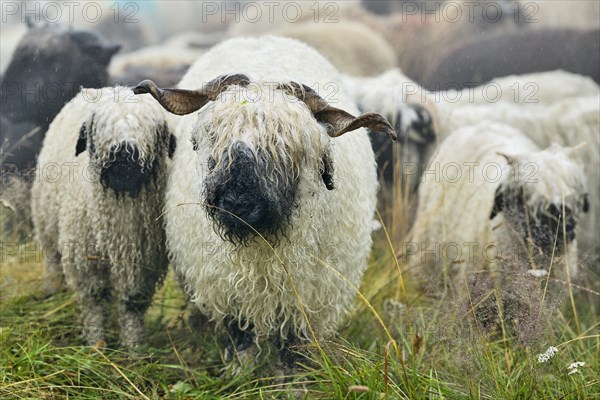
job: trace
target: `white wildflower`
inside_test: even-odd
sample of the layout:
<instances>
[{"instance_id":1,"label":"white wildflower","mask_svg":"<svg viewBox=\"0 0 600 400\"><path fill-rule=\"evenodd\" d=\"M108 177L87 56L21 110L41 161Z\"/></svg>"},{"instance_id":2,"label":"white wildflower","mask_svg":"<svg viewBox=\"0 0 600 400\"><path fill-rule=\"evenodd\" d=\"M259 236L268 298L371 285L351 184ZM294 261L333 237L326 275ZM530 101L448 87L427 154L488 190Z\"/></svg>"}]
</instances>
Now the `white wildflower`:
<instances>
[{"instance_id":1,"label":"white wildflower","mask_svg":"<svg viewBox=\"0 0 600 400\"><path fill-rule=\"evenodd\" d=\"M567 369L570 369L577 368L581 367L585 365L585 362L574 362L568 366Z\"/></svg>"},{"instance_id":2,"label":"white wildflower","mask_svg":"<svg viewBox=\"0 0 600 400\"><path fill-rule=\"evenodd\" d=\"M530 275L537 278L541 278L544 277L548 275L548 271L547 271L543 269L530 269L526 272Z\"/></svg>"},{"instance_id":3,"label":"white wildflower","mask_svg":"<svg viewBox=\"0 0 600 400\"><path fill-rule=\"evenodd\" d=\"M551 346L543 353L538 355L538 362L540 363L544 363L548 361L554 357L554 356L558 351L557 347Z\"/></svg>"},{"instance_id":4,"label":"white wildflower","mask_svg":"<svg viewBox=\"0 0 600 400\"><path fill-rule=\"evenodd\" d=\"M576 373L580 371L579 370L578 368L583 367L585 364L585 362L577 362L579 361L571 363L567 368L568 372L568 375L571 375Z\"/></svg>"}]
</instances>

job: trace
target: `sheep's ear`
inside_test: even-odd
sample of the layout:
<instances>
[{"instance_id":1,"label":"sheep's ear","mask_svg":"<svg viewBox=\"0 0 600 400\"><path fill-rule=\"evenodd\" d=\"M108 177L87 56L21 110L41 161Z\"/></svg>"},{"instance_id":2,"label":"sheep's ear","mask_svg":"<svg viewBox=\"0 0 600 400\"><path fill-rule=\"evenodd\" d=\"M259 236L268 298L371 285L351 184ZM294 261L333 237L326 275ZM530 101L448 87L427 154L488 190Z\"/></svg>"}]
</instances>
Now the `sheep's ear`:
<instances>
[{"instance_id":1,"label":"sheep's ear","mask_svg":"<svg viewBox=\"0 0 600 400\"><path fill-rule=\"evenodd\" d=\"M176 141L176 137L171 133L170 135L169 133L169 141L168 154L169 158L172 158L176 149L177 145Z\"/></svg>"},{"instance_id":2,"label":"sheep's ear","mask_svg":"<svg viewBox=\"0 0 600 400\"><path fill-rule=\"evenodd\" d=\"M76 30L68 32L68 34L71 38L81 49L85 53L93 57L104 65L108 65L113 55L117 53L122 48L120 44L107 43L99 36L94 32L82 30Z\"/></svg>"},{"instance_id":3,"label":"sheep's ear","mask_svg":"<svg viewBox=\"0 0 600 400\"><path fill-rule=\"evenodd\" d=\"M393 140L397 140L397 135L393 128L383 116L377 113L365 113L356 117L343 110L331 106L312 89L304 84L299 84L295 82L291 82L288 84L282 84L277 87L304 102L313 114L316 120L325 126L330 137L338 137L348 132L364 127L369 129L387 134Z\"/></svg>"},{"instance_id":4,"label":"sheep's ear","mask_svg":"<svg viewBox=\"0 0 600 400\"><path fill-rule=\"evenodd\" d=\"M322 158L322 165L320 169L321 176L323 181L325 185L328 190L333 190L334 188L333 173L334 175L334 167L330 149L327 149Z\"/></svg>"},{"instance_id":5,"label":"sheep's ear","mask_svg":"<svg viewBox=\"0 0 600 400\"><path fill-rule=\"evenodd\" d=\"M167 123L166 122L162 124L157 128L157 134L161 141L168 141L168 158L172 158L176 149L176 145L177 145L175 136L171 132Z\"/></svg>"},{"instance_id":6,"label":"sheep's ear","mask_svg":"<svg viewBox=\"0 0 600 400\"><path fill-rule=\"evenodd\" d=\"M87 146L87 136L88 130L87 125L85 122L81 127L78 139L76 145L75 155L76 157L81 153L86 150Z\"/></svg>"},{"instance_id":7,"label":"sheep's ear","mask_svg":"<svg viewBox=\"0 0 600 400\"><path fill-rule=\"evenodd\" d=\"M139 83L133 90L136 95L148 93L152 95L167 111L177 115L185 115L197 111L210 101L216 100L217 96L225 90L228 86L233 85L247 86L250 82L249 78L245 75L241 74L223 75L218 77L207 83L201 88L197 90L169 89L161 89L152 80L145 80Z\"/></svg>"},{"instance_id":8,"label":"sheep's ear","mask_svg":"<svg viewBox=\"0 0 600 400\"><path fill-rule=\"evenodd\" d=\"M89 122L87 121L83 123L80 129L79 136L76 145L75 155L76 157L81 153L87 149L87 140L90 132L93 128L94 120L93 114Z\"/></svg>"},{"instance_id":9,"label":"sheep's ear","mask_svg":"<svg viewBox=\"0 0 600 400\"><path fill-rule=\"evenodd\" d=\"M503 192L502 192L500 187L496 188L494 203L490 216L490 219L492 219L503 210L504 204Z\"/></svg>"}]
</instances>

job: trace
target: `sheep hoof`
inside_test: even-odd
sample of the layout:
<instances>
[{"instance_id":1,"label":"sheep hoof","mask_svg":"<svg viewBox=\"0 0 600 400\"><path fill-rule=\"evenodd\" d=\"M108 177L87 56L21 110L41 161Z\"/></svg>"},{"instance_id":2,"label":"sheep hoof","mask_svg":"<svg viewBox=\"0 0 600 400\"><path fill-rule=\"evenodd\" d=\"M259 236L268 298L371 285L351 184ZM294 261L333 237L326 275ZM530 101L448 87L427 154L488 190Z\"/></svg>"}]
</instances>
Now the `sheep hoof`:
<instances>
[{"instance_id":1,"label":"sheep hoof","mask_svg":"<svg viewBox=\"0 0 600 400\"><path fill-rule=\"evenodd\" d=\"M278 364L274 373L275 380L278 387L282 392L281 398L286 399L303 399L308 398L308 390L306 385L304 382L298 383L294 383L294 379L298 374L301 369L299 366L290 364L286 362L280 361Z\"/></svg>"},{"instance_id":2,"label":"sheep hoof","mask_svg":"<svg viewBox=\"0 0 600 400\"><path fill-rule=\"evenodd\" d=\"M225 360L231 360L222 370L222 374L226 376L242 376L251 372L257 367L256 362L259 351L258 347L254 344L253 344L242 350L234 350L232 355L231 353L231 349L228 348L225 353Z\"/></svg>"}]
</instances>

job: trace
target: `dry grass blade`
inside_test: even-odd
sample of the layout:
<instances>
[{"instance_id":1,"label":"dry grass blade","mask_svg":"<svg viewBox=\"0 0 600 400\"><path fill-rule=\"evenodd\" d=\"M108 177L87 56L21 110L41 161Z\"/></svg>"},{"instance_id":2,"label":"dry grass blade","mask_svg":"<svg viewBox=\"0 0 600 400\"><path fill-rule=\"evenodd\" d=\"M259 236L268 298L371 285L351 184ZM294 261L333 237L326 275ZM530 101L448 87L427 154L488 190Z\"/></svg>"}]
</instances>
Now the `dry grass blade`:
<instances>
[{"instance_id":1,"label":"dry grass blade","mask_svg":"<svg viewBox=\"0 0 600 400\"><path fill-rule=\"evenodd\" d=\"M108 362L111 367L125 379L128 383L142 398L146 400L151 400L127 377L128 376L123 373L119 367L115 364L107 357L104 354L98 347L94 346L91 348L98 353L106 362Z\"/></svg>"}]
</instances>

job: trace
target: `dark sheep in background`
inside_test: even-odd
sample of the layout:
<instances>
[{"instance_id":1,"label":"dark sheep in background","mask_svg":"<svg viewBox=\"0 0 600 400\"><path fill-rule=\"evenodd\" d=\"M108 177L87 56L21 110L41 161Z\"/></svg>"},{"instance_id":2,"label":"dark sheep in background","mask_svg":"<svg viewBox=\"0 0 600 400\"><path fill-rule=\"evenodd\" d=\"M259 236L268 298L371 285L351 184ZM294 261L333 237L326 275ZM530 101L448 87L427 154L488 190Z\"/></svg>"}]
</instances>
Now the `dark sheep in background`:
<instances>
[{"instance_id":1,"label":"dark sheep in background","mask_svg":"<svg viewBox=\"0 0 600 400\"><path fill-rule=\"evenodd\" d=\"M386 15L390 14L394 12L399 12L402 10L405 0L392 1L388 0L362 0L361 4L364 9L374 14L381 15ZM416 3L414 2L411 1L411 3Z\"/></svg>"},{"instance_id":2,"label":"dark sheep in background","mask_svg":"<svg viewBox=\"0 0 600 400\"><path fill-rule=\"evenodd\" d=\"M2 218L2 232L13 232L20 241L31 233L30 202L30 189L34 174L32 172L43 143L44 137L49 125L65 104L77 94L81 87L100 88L108 83L107 67L112 57L120 49L119 45L110 43L92 31L73 29L64 24L46 24L35 26L28 21L28 30L19 43L9 64L3 74L0 91L2 106L0 113L0 199L3 205L12 211Z\"/></svg>"},{"instance_id":3,"label":"dark sheep in background","mask_svg":"<svg viewBox=\"0 0 600 400\"><path fill-rule=\"evenodd\" d=\"M3 76L0 92L2 107L0 114L2 121L2 136L0 140L2 163L16 164L20 170L33 166L48 126L64 105L78 93L81 87L96 88L104 86L108 83L107 67L113 55L119 50L120 46L106 41L99 35L91 31L73 29L64 24L45 24L38 26L29 26L29 30L20 42ZM36 126L40 127L40 131L25 144L19 140Z\"/></svg>"},{"instance_id":4,"label":"dark sheep in background","mask_svg":"<svg viewBox=\"0 0 600 400\"><path fill-rule=\"evenodd\" d=\"M378 32L390 42L396 53L398 67L409 77L421 85L431 65L436 65L447 49L452 48L459 44L477 37L482 37L496 32L504 34L526 28L522 17L518 15L519 5L512 1L500 0L498 1L464 2L444 1L446 2L418 1L406 2L401 8L402 12L393 12L388 15L375 15L356 8L347 11L347 18L360 21Z\"/></svg>"},{"instance_id":5,"label":"dark sheep in background","mask_svg":"<svg viewBox=\"0 0 600 400\"><path fill-rule=\"evenodd\" d=\"M600 82L600 30L558 29L542 29L492 34L466 43L449 51L440 61L437 66L431 69L424 80L424 86L431 90L438 90L450 85L454 88L474 87L500 77L561 69L566 71L591 77L596 82Z\"/></svg>"}]
</instances>

